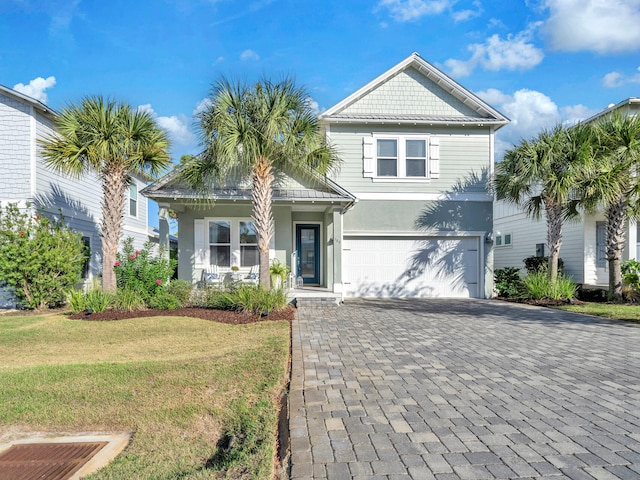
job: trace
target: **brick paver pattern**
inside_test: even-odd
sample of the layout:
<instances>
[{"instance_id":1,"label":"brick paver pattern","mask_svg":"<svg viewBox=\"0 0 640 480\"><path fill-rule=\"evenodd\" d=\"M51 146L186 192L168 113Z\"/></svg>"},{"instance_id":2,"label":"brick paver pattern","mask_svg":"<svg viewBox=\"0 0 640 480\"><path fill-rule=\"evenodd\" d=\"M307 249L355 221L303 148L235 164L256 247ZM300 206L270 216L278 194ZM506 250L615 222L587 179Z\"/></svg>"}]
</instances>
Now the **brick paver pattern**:
<instances>
[{"instance_id":1,"label":"brick paver pattern","mask_svg":"<svg viewBox=\"0 0 640 480\"><path fill-rule=\"evenodd\" d=\"M640 479L640 324L608 321L559 311L492 301L439 299L435 300L352 300L337 308L300 306L292 332L293 363L290 399L291 479L480 479L501 478Z\"/></svg>"}]
</instances>

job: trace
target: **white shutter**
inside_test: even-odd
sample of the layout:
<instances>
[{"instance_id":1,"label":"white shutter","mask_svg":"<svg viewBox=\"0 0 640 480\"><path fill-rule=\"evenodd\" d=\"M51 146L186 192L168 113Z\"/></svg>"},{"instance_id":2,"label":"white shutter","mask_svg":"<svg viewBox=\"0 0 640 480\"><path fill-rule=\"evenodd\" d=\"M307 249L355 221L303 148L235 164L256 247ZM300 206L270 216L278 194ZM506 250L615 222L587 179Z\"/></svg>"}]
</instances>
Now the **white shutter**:
<instances>
[{"instance_id":1,"label":"white shutter","mask_svg":"<svg viewBox=\"0 0 640 480\"><path fill-rule=\"evenodd\" d=\"M375 172L374 167L374 141L373 137L363 137L363 177L373 177Z\"/></svg>"},{"instance_id":2,"label":"white shutter","mask_svg":"<svg viewBox=\"0 0 640 480\"><path fill-rule=\"evenodd\" d=\"M440 170L440 151L439 138L431 137L429 141L429 164L430 178L439 178Z\"/></svg>"},{"instance_id":3,"label":"white shutter","mask_svg":"<svg viewBox=\"0 0 640 480\"><path fill-rule=\"evenodd\" d=\"M205 243L205 223L204 219L194 219L194 255L195 263L194 268L205 268L208 266L206 265L207 253Z\"/></svg>"}]
</instances>

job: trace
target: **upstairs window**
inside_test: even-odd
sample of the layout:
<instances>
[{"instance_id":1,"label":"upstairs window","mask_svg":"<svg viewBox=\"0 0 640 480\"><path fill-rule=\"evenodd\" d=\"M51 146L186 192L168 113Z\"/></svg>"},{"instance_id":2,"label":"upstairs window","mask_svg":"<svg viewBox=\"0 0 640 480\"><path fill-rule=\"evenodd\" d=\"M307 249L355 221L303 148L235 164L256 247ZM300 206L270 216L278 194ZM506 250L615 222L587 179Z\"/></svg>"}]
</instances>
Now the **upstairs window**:
<instances>
[{"instance_id":1,"label":"upstairs window","mask_svg":"<svg viewBox=\"0 0 640 480\"><path fill-rule=\"evenodd\" d=\"M363 137L363 173L365 177L370 177L384 181L402 180L407 181L422 181L432 178L439 178L439 140L434 137L428 137L416 135L386 135L379 134L372 137Z\"/></svg>"},{"instance_id":2,"label":"upstairs window","mask_svg":"<svg viewBox=\"0 0 640 480\"><path fill-rule=\"evenodd\" d=\"M129 186L129 215L133 217L137 217L138 190L134 180Z\"/></svg>"}]
</instances>

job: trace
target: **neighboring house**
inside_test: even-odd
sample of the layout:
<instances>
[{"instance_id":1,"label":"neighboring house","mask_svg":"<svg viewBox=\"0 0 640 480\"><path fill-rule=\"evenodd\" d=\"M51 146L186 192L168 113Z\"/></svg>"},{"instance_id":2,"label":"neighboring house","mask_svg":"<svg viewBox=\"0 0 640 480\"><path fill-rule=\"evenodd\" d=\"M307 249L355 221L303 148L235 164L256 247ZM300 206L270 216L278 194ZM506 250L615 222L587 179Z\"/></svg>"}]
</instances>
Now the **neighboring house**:
<instances>
[{"instance_id":1,"label":"neighboring house","mask_svg":"<svg viewBox=\"0 0 640 480\"><path fill-rule=\"evenodd\" d=\"M61 210L67 224L75 230L82 233L84 242L90 247L91 257L84 274L87 280L101 272L101 240L99 234L99 224L101 217L101 184L94 175L88 175L75 179L56 173L46 167L39 152L38 140L46 137L53 132L56 112L44 104L21 93L0 85L0 181L0 205L5 206L9 203L15 203L25 209L29 203L33 211L41 210L51 215L59 215ZM124 214L123 238L130 236L134 237L136 246L140 246L149 239L147 225L148 199L139 193L147 184L139 179L134 179L130 186ZM12 301L7 295L0 292L0 306L10 306Z\"/></svg>"},{"instance_id":2,"label":"neighboring house","mask_svg":"<svg viewBox=\"0 0 640 480\"><path fill-rule=\"evenodd\" d=\"M274 186L273 205L275 228L271 256L289 264L305 285L323 287L347 297L490 297L492 289L492 245L486 242L493 230L492 197L488 191L488 181L493 170L494 132L509 120L417 55L412 55L320 116L327 136L343 161L337 174L311 183L281 175ZM198 281L203 270L214 264L224 273L234 264L247 271L258 262L256 239L251 220L251 193L248 185L228 180L228 186L211 191L211 203L205 203L180 181L178 169L145 189L144 193L159 202L162 213L172 208L179 216L179 278Z\"/></svg>"},{"instance_id":3,"label":"neighboring house","mask_svg":"<svg viewBox=\"0 0 640 480\"><path fill-rule=\"evenodd\" d=\"M560 251L560 256L564 263L564 272L571 276L576 283L591 285L607 286L609 281L608 264L606 257L606 219L603 210L593 214L581 215L577 220L564 222L562 235L563 239ZM524 270L523 258L534 256L544 256L548 254L548 247L546 243L547 227L544 212L539 220L528 218L522 209L502 201L496 201L494 205L494 268L517 267ZM640 98L629 98L600 112L584 122L591 122L597 120L610 113L617 111L624 115L640 113ZM639 240L638 227L633 220L627 223L627 243L622 260L638 258Z\"/></svg>"}]
</instances>

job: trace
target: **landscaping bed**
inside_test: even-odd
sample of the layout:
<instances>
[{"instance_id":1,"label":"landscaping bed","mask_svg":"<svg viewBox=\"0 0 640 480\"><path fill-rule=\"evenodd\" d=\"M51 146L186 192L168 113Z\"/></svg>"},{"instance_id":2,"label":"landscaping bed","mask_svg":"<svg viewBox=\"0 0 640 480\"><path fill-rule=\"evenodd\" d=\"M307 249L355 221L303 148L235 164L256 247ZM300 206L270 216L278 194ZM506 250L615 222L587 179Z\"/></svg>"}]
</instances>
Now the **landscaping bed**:
<instances>
[{"instance_id":1,"label":"landscaping bed","mask_svg":"<svg viewBox=\"0 0 640 480\"><path fill-rule=\"evenodd\" d=\"M107 310L103 312L87 314L86 312L80 312L70 315L69 318L76 320L103 321L110 321L137 318L143 318L157 316L171 316L199 318L205 320L234 325L249 324L264 321L291 321L294 319L295 311L294 307L290 305L284 309L270 312L266 315L235 311L193 307L187 307L170 310L143 309L138 311L128 312L113 310Z\"/></svg>"}]
</instances>

